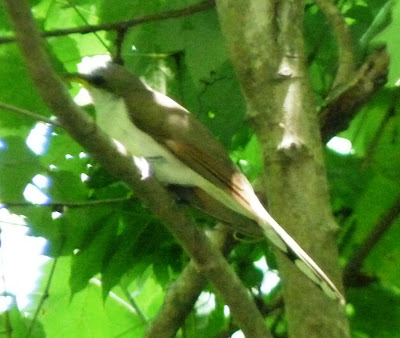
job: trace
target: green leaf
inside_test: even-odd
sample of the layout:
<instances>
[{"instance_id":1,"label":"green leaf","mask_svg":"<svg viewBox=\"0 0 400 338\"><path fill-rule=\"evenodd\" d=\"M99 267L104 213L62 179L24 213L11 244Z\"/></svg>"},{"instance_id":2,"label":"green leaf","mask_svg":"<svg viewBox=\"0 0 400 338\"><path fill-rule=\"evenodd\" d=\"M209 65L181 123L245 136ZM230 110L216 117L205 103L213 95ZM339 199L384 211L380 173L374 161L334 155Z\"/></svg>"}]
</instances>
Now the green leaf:
<instances>
[{"instance_id":1,"label":"green leaf","mask_svg":"<svg viewBox=\"0 0 400 338\"><path fill-rule=\"evenodd\" d=\"M369 147L380 126L384 121L393 104L392 99L393 95L397 95L395 88L387 89L385 88L377 93L371 100L368 105L365 105L356 116L350 124L349 128L345 131L339 134L340 137L344 137L352 142L352 147L354 150L356 155L363 158L369 151L368 147Z\"/></svg>"},{"instance_id":2,"label":"green leaf","mask_svg":"<svg viewBox=\"0 0 400 338\"><path fill-rule=\"evenodd\" d=\"M241 93L239 85L231 65L226 62L212 72L213 67L209 67L210 75L201 77L202 85L198 91L192 93L198 95L191 100L197 100L198 105L198 109L192 113L206 125L218 138L226 147L230 148L235 135L237 139L244 137L237 134L248 136L249 132L244 123L244 117L246 110L245 103ZM239 146L236 142L235 147Z\"/></svg>"},{"instance_id":3,"label":"green leaf","mask_svg":"<svg viewBox=\"0 0 400 338\"><path fill-rule=\"evenodd\" d=\"M139 337L144 335L148 319L156 315L171 280L177 277L189 260L177 242L126 186L100 168L89 155L60 128L53 128L46 154L35 155L24 142L37 121L5 110L0 110L0 148L0 169L0 202L24 202L23 191L37 174L50 178L51 186L37 188L50 197L53 204L46 206L21 205L10 210L25 217L31 235L45 237L49 243L45 253L53 257L60 256L50 288L32 332L32 337ZM399 194L400 164L398 88L394 86L399 77L399 1L393 2L391 22L388 26L390 1L372 0L336 1L351 31L357 64L361 64L370 45L376 41L386 42L391 58L389 84L362 108L347 130L340 135L352 141L354 153L344 156L327 150L326 161L333 210L340 224L341 258L343 265L391 206ZM232 153L231 157L253 182L264 171L260 154L265 153L245 121L246 105L230 61L216 9L205 11L168 20L154 21L129 28L123 38L120 54L126 65L151 85L164 91L187 108L209 128ZM399 287L399 221L395 220L390 229L374 247L363 264L362 272L378 277L378 282L369 288L349 290L349 299L355 311L352 317L352 335L356 337L398 337L398 295L394 290ZM201 0L163 0L133 1L87 0L71 1L35 0L30 2L38 24L43 31L55 30L129 19L187 6ZM331 24L313 1L306 1L304 32L308 73L319 106L329 92L337 69L338 46ZM0 100L48 117L51 113L37 94L16 44L0 44ZM115 55L118 48L115 31L87 33L45 38L45 46L58 73L74 72L83 57L111 53ZM273 254L266 244L239 243L228 259L248 286L259 287L263 273L255 268L253 262L266 255L270 269L277 267ZM220 335L230 324L231 318L225 314L223 301L216 297L215 306L202 313L198 307L186 322L182 333L188 337L207 337ZM16 336L25 336L47 282L51 265L47 265L41 288L32 295L33 304L21 313L15 306L9 310L9 320L3 312L0 321L0 331L10 322ZM275 336L287 336L287 326L280 314L268 313L265 319ZM13 36L4 8L0 5L0 36ZM119 285L127 289L145 316L139 316L128 302ZM208 226L215 221L195 213L200 226ZM281 291L278 286L265 298L273 304ZM112 201L125 196L134 196L128 201ZM265 92L266 98L273 100L274 93ZM92 117L93 110L91 106L86 112ZM102 283L92 277L101 275ZM70 92L74 96L78 89L74 87Z\"/></svg>"},{"instance_id":4,"label":"green leaf","mask_svg":"<svg viewBox=\"0 0 400 338\"><path fill-rule=\"evenodd\" d=\"M92 229L87 235L86 240L82 243L82 247L79 252L74 255L71 270L70 284L72 295L80 291L86 287L90 279L100 272L109 256L113 251L118 225L117 216L111 215L99 221L96 228Z\"/></svg>"},{"instance_id":5,"label":"green leaf","mask_svg":"<svg viewBox=\"0 0 400 338\"><path fill-rule=\"evenodd\" d=\"M363 271L372 276L376 276L383 285L389 285L395 287L400 288L400 273L399 269L393 268L400 265L400 249L398 243L400 236L400 219L398 216L397 219L393 219L388 225L388 229L381 238L368 256L364 264Z\"/></svg>"},{"instance_id":6,"label":"green leaf","mask_svg":"<svg viewBox=\"0 0 400 338\"><path fill-rule=\"evenodd\" d=\"M15 136L11 136L3 139L6 148L0 149L0 197L2 202L20 202L24 200L23 193L25 188L31 181L34 176L39 173L43 173L44 169L41 165L38 157L29 150L23 138Z\"/></svg>"},{"instance_id":7,"label":"green leaf","mask_svg":"<svg viewBox=\"0 0 400 338\"><path fill-rule=\"evenodd\" d=\"M373 156L371 167L377 172L386 177L394 182L398 182L400 179L400 155L399 157L400 149L400 139L399 135L400 119L400 109L397 107L396 113L392 115L389 114L382 127L382 132L376 146L373 150L372 158Z\"/></svg>"},{"instance_id":8,"label":"green leaf","mask_svg":"<svg viewBox=\"0 0 400 338\"><path fill-rule=\"evenodd\" d=\"M72 172L60 170L53 170L48 174L51 179L51 184L49 190L54 202L77 202L87 200L88 192L85 184L82 182L81 177ZM65 189L66 186L69 189Z\"/></svg>"},{"instance_id":9,"label":"green leaf","mask_svg":"<svg viewBox=\"0 0 400 338\"><path fill-rule=\"evenodd\" d=\"M45 106L37 93L33 84L27 73L24 63L15 44L3 46L0 50L0 61L1 65L0 70L0 92L1 101L13 105L17 107L26 109L37 114L49 117L50 115L49 109ZM32 125L34 121L31 118L20 116L14 113L0 109L0 123L1 127L18 128L28 125Z\"/></svg>"},{"instance_id":10,"label":"green leaf","mask_svg":"<svg viewBox=\"0 0 400 338\"><path fill-rule=\"evenodd\" d=\"M400 43L400 37L398 33L398 28L400 25L400 1L394 1L391 9L392 15L392 21L388 28L380 34L378 36L376 39L379 42L386 42L388 49L390 57L391 55L391 60L399 60L400 56L398 47ZM392 86L396 84L400 77L400 64L397 62L391 62L390 64L388 80L388 84ZM386 11L389 12L390 8ZM385 15L391 15L386 13Z\"/></svg>"},{"instance_id":11,"label":"green leaf","mask_svg":"<svg viewBox=\"0 0 400 338\"><path fill-rule=\"evenodd\" d=\"M16 304L15 305L15 299L10 307L10 308L3 312L0 316L0 333L5 336L12 337L12 336L17 337L22 337L26 335L27 331L27 321L23 317Z\"/></svg>"},{"instance_id":12,"label":"green leaf","mask_svg":"<svg viewBox=\"0 0 400 338\"><path fill-rule=\"evenodd\" d=\"M372 170L363 170L363 160L357 156L349 155L342 155L326 148L325 157L327 163L327 167L332 203L334 207L334 211L339 211L344 208L353 210L358 200L368 186L368 182L373 176Z\"/></svg>"},{"instance_id":13,"label":"green leaf","mask_svg":"<svg viewBox=\"0 0 400 338\"><path fill-rule=\"evenodd\" d=\"M89 283L85 289L78 293L77 292L71 300L70 291L68 287L68 279L71 279L70 270L71 258L66 257L58 259L56 269L51 284L49 297L46 300L42 309L39 314L39 319L43 326L47 337L63 338L66 337L95 337L108 338L112 336L123 336L138 337L143 335L145 328L142 321L135 312L124 300L119 297L109 297L104 303L101 294L101 288L99 284L94 281ZM47 280L49 274L45 274L44 282ZM49 262L48 268L53 263Z\"/></svg>"},{"instance_id":14,"label":"green leaf","mask_svg":"<svg viewBox=\"0 0 400 338\"><path fill-rule=\"evenodd\" d=\"M394 291L380 287L373 286L367 288L353 289L348 292L348 301L354 308L354 312L350 319L354 331L362 333L369 337L378 337L386 338L397 337L400 330L400 323L398 319L400 315L400 296Z\"/></svg>"},{"instance_id":15,"label":"green leaf","mask_svg":"<svg viewBox=\"0 0 400 338\"><path fill-rule=\"evenodd\" d=\"M107 261L102 271L103 293L103 297L107 296L109 291L116 285L119 283L121 278L137 261L133 254L135 247L140 246L139 239L142 233L147 226L148 222L147 215L142 215L138 213L134 215L122 214L120 220L124 225L123 231L119 233L115 243L115 250Z\"/></svg>"}]
</instances>

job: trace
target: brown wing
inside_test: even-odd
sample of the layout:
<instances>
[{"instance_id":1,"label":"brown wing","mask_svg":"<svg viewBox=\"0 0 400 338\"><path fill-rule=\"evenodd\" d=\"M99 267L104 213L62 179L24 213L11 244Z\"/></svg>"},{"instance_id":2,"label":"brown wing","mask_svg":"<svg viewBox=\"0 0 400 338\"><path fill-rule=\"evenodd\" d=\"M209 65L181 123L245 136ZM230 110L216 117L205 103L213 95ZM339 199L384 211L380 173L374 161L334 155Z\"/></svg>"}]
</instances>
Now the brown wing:
<instances>
[{"instance_id":1,"label":"brown wing","mask_svg":"<svg viewBox=\"0 0 400 338\"><path fill-rule=\"evenodd\" d=\"M264 230L264 234L294 262L308 277L319 285L327 294L335 297L344 303L344 299L336 287L318 266L269 214L257 199L250 184L244 175L239 172L230 160L226 151L214 136L199 122L195 119L182 107L170 99L151 90L130 91L129 98L126 102L134 122L137 127L150 134L156 141L165 146L179 159L202 176L230 194L239 204L252 214L257 222ZM160 98L165 99L165 105L161 102Z\"/></svg>"},{"instance_id":2,"label":"brown wing","mask_svg":"<svg viewBox=\"0 0 400 338\"><path fill-rule=\"evenodd\" d=\"M200 188L176 185L172 184L167 186L168 190L174 194L178 198L179 202L188 204L196 208L218 220L226 224L228 224L236 231L244 235L259 239L259 238L263 237L263 230L255 221L236 212L226 206L217 200Z\"/></svg>"},{"instance_id":3,"label":"brown wing","mask_svg":"<svg viewBox=\"0 0 400 338\"><path fill-rule=\"evenodd\" d=\"M217 186L226 191L246 209L250 212L249 197L254 195L253 189L245 176L239 172L230 159L226 150L210 131L198 121L184 108L171 99L161 94L151 90L141 91L131 91L126 103L129 107L130 115L136 126L151 135L155 140L169 149L179 159L202 176Z\"/></svg>"},{"instance_id":4,"label":"brown wing","mask_svg":"<svg viewBox=\"0 0 400 338\"><path fill-rule=\"evenodd\" d=\"M249 193L253 195L253 189L245 176L236 169L232 163L224 163L230 158L226 155L225 159L215 157L191 144L186 144L173 140L164 140L164 144L173 152L175 156L188 165L188 166L213 183L226 191L246 209L250 211L249 198Z\"/></svg>"}]
</instances>

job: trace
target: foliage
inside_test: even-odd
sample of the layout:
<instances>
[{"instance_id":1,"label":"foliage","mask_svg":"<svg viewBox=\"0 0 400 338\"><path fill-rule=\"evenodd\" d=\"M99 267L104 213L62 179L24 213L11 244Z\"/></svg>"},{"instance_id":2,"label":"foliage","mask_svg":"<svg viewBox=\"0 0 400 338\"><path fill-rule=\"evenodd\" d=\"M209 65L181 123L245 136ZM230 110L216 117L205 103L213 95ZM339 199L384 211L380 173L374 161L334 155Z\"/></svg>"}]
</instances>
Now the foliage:
<instances>
[{"instance_id":1,"label":"foliage","mask_svg":"<svg viewBox=\"0 0 400 338\"><path fill-rule=\"evenodd\" d=\"M12 328L14 337L24 336L30 329L36 309L43 302L31 332L33 337L135 337L143 335L149 322L156 314L171 280L177 278L188 260L176 241L163 227L161 222L149 213L135 195L96 164L84 150L59 128L53 126L45 132L45 150L35 153L25 142L36 125L41 122L2 109L0 116L0 200L12 212L25 217L32 236L40 236L49 240L46 254L53 258L45 267L39 288L48 298L34 295L24 317L17 303L0 315L0 333ZM336 1L351 28L358 61L360 65L375 43L386 43L392 58L388 84L359 110L348 129L338 135L352 142L352 153L341 154L326 147L326 162L333 210L340 226L339 244L343 269L357 253L365 239L400 198L400 119L399 92L396 83L400 76L399 50L400 4L395 1L390 5L379 0L359 1ZM190 15L138 25L128 31L121 47L121 54L127 66L156 87L167 88L168 93L204 122L231 152L232 158L251 179L255 179L261 168L258 143L245 123L245 104L225 47L215 9ZM367 249L361 275L369 284L358 282L348 286L349 316L355 337L399 337L400 283L399 217L397 211L379 242ZM116 2L105 0L91 0L56 2L49 0L31 1L34 14L42 30L47 31L123 20L191 5L196 1L178 0L172 2L157 0ZM310 75L317 100L321 105L331 86L336 68L337 52L336 42L327 22L315 4L307 2L305 29ZM2 43L0 47L0 100L47 117L52 116L35 91L15 43ZM116 33L100 31L95 34L74 34L48 38L44 41L59 73L74 72L83 57L115 52ZM239 244L229 258L247 287L253 290L262 290L263 271L252 264L264 256L271 257L270 251L262 244L245 242ZM209 337L223 331L230 323L221 300L216 296L214 305L206 310L198 303L187 322L183 334L190 337ZM50 185L46 187L35 186L50 198L46 205L33 205L26 200L25 189L40 174L50 179ZM283 334L285 326L282 316L267 313L267 322L276 333ZM279 296L279 287L258 296L267 305L273 304ZM0 9L0 36L9 36L12 30ZM201 227L213 226L213 220L193 212ZM71 95L77 95L77 88L70 87Z\"/></svg>"}]
</instances>

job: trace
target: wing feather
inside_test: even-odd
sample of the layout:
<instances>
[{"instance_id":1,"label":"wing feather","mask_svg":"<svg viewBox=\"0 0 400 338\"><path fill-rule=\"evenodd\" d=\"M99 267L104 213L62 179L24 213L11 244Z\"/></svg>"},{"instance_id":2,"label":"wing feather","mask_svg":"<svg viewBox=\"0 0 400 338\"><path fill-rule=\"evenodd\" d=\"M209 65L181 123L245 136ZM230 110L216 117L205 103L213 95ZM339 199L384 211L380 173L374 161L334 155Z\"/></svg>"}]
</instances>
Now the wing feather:
<instances>
[{"instance_id":1,"label":"wing feather","mask_svg":"<svg viewBox=\"0 0 400 338\"><path fill-rule=\"evenodd\" d=\"M185 144L172 140L166 140L164 143L174 155L187 164L194 170L207 179L217 185L222 189L229 193L238 203L248 211L252 212L250 204L249 205L250 195L254 195L253 189L245 176L235 169L233 165L225 166L219 161L205 152L196 147Z\"/></svg>"},{"instance_id":2,"label":"wing feather","mask_svg":"<svg viewBox=\"0 0 400 338\"><path fill-rule=\"evenodd\" d=\"M141 90L139 94L136 89L126 101L129 108L130 116L137 127L151 135L158 142L166 147L176 157L201 176L230 195L245 212L241 211L236 212L248 215L262 227L266 236L291 259L313 280L330 296L334 296L343 302L343 297L335 286L319 267L279 225L269 214L261 204L255 194L251 185L245 176L239 172L230 159L226 150L211 133L207 128L189 114L187 110L176 103L172 104L170 98L168 106L162 104L163 94L157 93L151 90Z\"/></svg>"}]
</instances>

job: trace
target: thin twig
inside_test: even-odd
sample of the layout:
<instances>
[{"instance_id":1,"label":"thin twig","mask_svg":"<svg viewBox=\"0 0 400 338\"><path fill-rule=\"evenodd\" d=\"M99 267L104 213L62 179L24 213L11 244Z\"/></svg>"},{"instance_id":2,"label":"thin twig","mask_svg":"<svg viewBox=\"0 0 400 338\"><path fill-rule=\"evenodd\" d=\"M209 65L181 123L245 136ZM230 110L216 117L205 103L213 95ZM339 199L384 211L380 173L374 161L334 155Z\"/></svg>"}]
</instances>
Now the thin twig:
<instances>
[{"instance_id":1,"label":"thin twig","mask_svg":"<svg viewBox=\"0 0 400 338\"><path fill-rule=\"evenodd\" d=\"M34 327L37 321L40 312L45 302L49 296L49 294L51 283L53 279L58 259L63 249L65 241L63 239L59 248L57 256L54 259L50 272L44 291L42 297L41 297L37 308L36 309L34 316L31 322L27 333L25 337L28 338L31 336Z\"/></svg>"},{"instance_id":2,"label":"thin twig","mask_svg":"<svg viewBox=\"0 0 400 338\"><path fill-rule=\"evenodd\" d=\"M109 298L115 301L122 306L128 311L135 315L137 314L137 310L129 303L115 293L111 291L109 291L107 295ZM90 278L89 283L99 288L102 288L102 281L97 278L93 278Z\"/></svg>"},{"instance_id":3,"label":"thin twig","mask_svg":"<svg viewBox=\"0 0 400 338\"><path fill-rule=\"evenodd\" d=\"M362 265L366 258L370 253L378 242L391 227L400 214L400 195L387 212L379 221L374 227L360 246L349 260L344 270L343 276L345 285L359 285L360 276L360 270Z\"/></svg>"},{"instance_id":4,"label":"thin twig","mask_svg":"<svg viewBox=\"0 0 400 338\"><path fill-rule=\"evenodd\" d=\"M45 38L63 36L73 34L83 34L94 33L100 31L117 31L130 28L142 24L152 22L159 21L187 16L193 14L213 8L215 4L214 0L207 0L181 9L164 11L165 12L151 14L133 19L110 23L107 23L95 25L89 25L78 27L53 30L41 33L41 36ZM0 44L12 43L16 41L15 37L0 37Z\"/></svg>"},{"instance_id":5,"label":"thin twig","mask_svg":"<svg viewBox=\"0 0 400 338\"><path fill-rule=\"evenodd\" d=\"M140 318L145 324L148 324L149 323L149 319L137 303L133 296L131 294L124 285L123 286L121 282L120 284L120 287L122 291L132 307L133 307Z\"/></svg>"},{"instance_id":6,"label":"thin twig","mask_svg":"<svg viewBox=\"0 0 400 338\"><path fill-rule=\"evenodd\" d=\"M72 7L77 14L86 25L89 25L89 23L84 15L82 15L80 11L79 11L74 3L70 0L66 0L68 4ZM109 52L110 52L108 45L105 42L96 31L94 34L97 39L104 48Z\"/></svg>"},{"instance_id":7,"label":"thin twig","mask_svg":"<svg viewBox=\"0 0 400 338\"><path fill-rule=\"evenodd\" d=\"M363 161L362 165L364 169L369 166L375 154L376 149L381 138L387 126L391 119L395 116L396 112L396 107L399 97L400 91L398 86L393 89L394 93L392 97L391 96L391 101L385 115L381 121L376 131L370 141L366 151L366 155Z\"/></svg>"},{"instance_id":8,"label":"thin twig","mask_svg":"<svg viewBox=\"0 0 400 338\"><path fill-rule=\"evenodd\" d=\"M97 200L77 201L65 201L53 202L46 204L34 204L26 202L0 202L0 208L21 207L46 207L57 208L62 207L77 208L81 207L105 205L109 204L125 202L126 201L131 200L131 197L121 197L119 198L114 198Z\"/></svg>"},{"instance_id":9,"label":"thin twig","mask_svg":"<svg viewBox=\"0 0 400 338\"><path fill-rule=\"evenodd\" d=\"M122 28L122 29L117 30L117 34L114 45L115 45L115 52L113 58L113 62L123 65L122 50L123 42L127 32L127 30L126 28Z\"/></svg>"},{"instance_id":10,"label":"thin twig","mask_svg":"<svg viewBox=\"0 0 400 338\"><path fill-rule=\"evenodd\" d=\"M56 127L60 127L61 126L57 119L50 119L38 114L32 112L25 109L1 102L0 103L0 109L8 110L12 112L16 113L22 116L26 116L32 119L40 121L47 123Z\"/></svg>"},{"instance_id":11,"label":"thin twig","mask_svg":"<svg viewBox=\"0 0 400 338\"><path fill-rule=\"evenodd\" d=\"M338 67L335 79L333 83L333 88L339 85L346 84L352 76L355 69L354 53L351 35L344 19L337 7L331 0L314 0L314 1L321 11L327 18L331 25L339 48L338 63Z\"/></svg>"}]
</instances>

